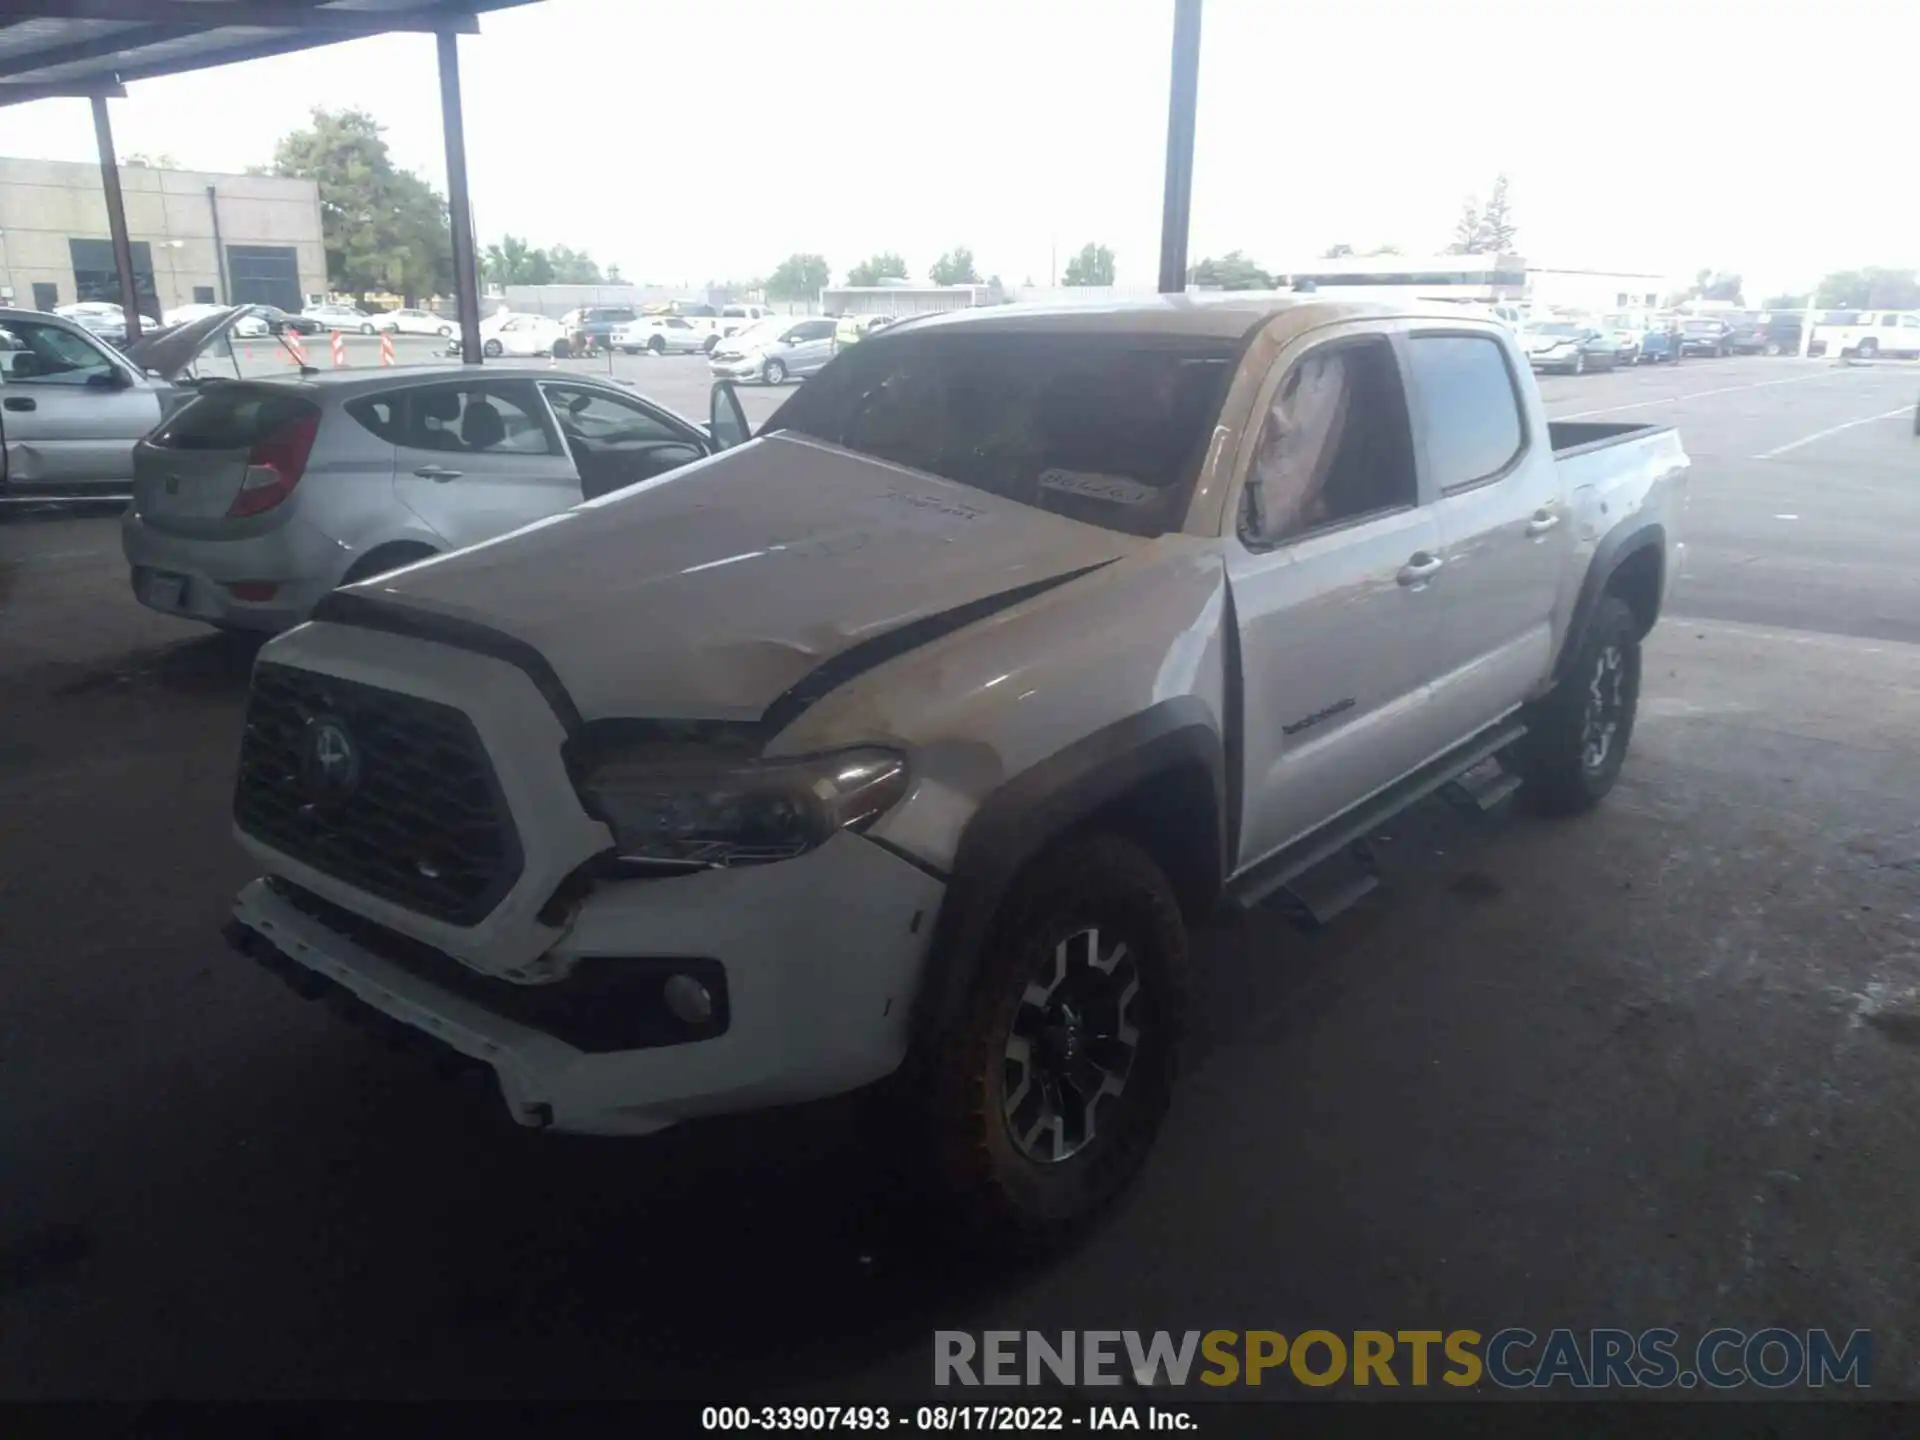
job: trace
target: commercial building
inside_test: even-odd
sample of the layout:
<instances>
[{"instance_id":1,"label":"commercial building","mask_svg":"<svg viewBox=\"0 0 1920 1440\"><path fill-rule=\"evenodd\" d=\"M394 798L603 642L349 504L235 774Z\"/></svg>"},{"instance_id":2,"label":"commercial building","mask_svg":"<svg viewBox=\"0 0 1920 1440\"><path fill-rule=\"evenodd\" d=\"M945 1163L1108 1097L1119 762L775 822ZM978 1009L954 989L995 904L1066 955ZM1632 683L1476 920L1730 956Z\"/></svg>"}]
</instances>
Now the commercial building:
<instances>
[{"instance_id":1,"label":"commercial building","mask_svg":"<svg viewBox=\"0 0 1920 1440\"><path fill-rule=\"evenodd\" d=\"M122 165L120 173L140 309L154 315L188 303L265 303L296 311L328 289L318 187L312 180L211 173ZM82 300L120 302L100 167L90 164L0 157L0 302L45 310Z\"/></svg>"}]
</instances>

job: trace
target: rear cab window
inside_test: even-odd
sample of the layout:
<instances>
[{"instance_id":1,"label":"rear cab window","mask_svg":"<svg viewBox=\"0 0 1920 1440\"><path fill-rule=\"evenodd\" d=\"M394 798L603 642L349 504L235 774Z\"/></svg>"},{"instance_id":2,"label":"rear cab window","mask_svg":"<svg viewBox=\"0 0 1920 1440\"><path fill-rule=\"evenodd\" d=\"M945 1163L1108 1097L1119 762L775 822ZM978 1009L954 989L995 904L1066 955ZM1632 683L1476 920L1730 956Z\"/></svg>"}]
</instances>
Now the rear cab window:
<instances>
[{"instance_id":1,"label":"rear cab window","mask_svg":"<svg viewBox=\"0 0 1920 1440\"><path fill-rule=\"evenodd\" d=\"M1474 334L1414 334L1408 342L1409 379L1421 416L1425 452L1440 492L1482 484L1506 473L1525 451L1525 429L1517 384L1504 348L1494 337Z\"/></svg>"},{"instance_id":2,"label":"rear cab window","mask_svg":"<svg viewBox=\"0 0 1920 1440\"><path fill-rule=\"evenodd\" d=\"M1045 333L984 330L907 336L847 351L786 401L761 433L786 430L1122 533L1153 537L1180 528L1220 405L1238 362L1238 344L1212 337L1147 335L1083 337ZM815 321L827 333L835 322Z\"/></svg>"}]
</instances>

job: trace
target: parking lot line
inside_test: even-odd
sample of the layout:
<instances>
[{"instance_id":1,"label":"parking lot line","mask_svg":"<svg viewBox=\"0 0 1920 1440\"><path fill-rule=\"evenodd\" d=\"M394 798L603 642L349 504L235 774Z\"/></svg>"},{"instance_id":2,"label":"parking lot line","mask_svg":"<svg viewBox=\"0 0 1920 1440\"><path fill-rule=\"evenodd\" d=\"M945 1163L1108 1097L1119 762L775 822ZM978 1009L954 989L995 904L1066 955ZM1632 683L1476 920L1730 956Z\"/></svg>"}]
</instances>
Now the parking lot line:
<instances>
[{"instance_id":1,"label":"parking lot line","mask_svg":"<svg viewBox=\"0 0 1920 1440\"><path fill-rule=\"evenodd\" d=\"M1878 421L1907 415L1912 407L1904 404L1896 409L1876 415L1853 420L1818 431L1753 457L1757 460L1771 459L1798 449L1823 438Z\"/></svg>"},{"instance_id":2,"label":"parking lot line","mask_svg":"<svg viewBox=\"0 0 1920 1440\"><path fill-rule=\"evenodd\" d=\"M1843 372L1834 370L1719 388L1707 391L1657 397L1632 403L1564 415L1556 418L1568 420L1587 418L1656 405L1681 403L1695 399L1830 377Z\"/></svg>"}]
</instances>

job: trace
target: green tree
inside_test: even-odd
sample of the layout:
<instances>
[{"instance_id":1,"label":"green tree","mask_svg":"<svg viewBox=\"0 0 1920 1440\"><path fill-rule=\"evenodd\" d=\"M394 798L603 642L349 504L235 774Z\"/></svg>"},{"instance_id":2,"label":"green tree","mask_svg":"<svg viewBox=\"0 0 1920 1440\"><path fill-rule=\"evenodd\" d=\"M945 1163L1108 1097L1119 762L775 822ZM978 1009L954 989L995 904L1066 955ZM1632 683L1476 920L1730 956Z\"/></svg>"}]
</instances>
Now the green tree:
<instances>
[{"instance_id":1,"label":"green tree","mask_svg":"<svg viewBox=\"0 0 1920 1440\"><path fill-rule=\"evenodd\" d=\"M815 300L832 279L828 261L822 255L811 253L795 253L783 260L766 280L764 290L770 300L790 301Z\"/></svg>"},{"instance_id":2,"label":"green tree","mask_svg":"<svg viewBox=\"0 0 1920 1440\"><path fill-rule=\"evenodd\" d=\"M564 245L555 245L547 253L554 275L555 283L570 284L604 284L600 266L584 251L576 251Z\"/></svg>"},{"instance_id":3,"label":"green tree","mask_svg":"<svg viewBox=\"0 0 1920 1440\"><path fill-rule=\"evenodd\" d=\"M394 165L380 125L364 110L331 111L317 107L312 112L312 128L284 135L275 148L272 174L315 180L319 190L329 282L332 288L361 298L371 291L392 291L413 304L425 290L442 288L451 254L445 202L423 179Z\"/></svg>"},{"instance_id":4,"label":"green tree","mask_svg":"<svg viewBox=\"0 0 1920 1440\"><path fill-rule=\"evenodd\" d=\"M1229 291L1272 289L1275 278L1237 249L1221 257L1204 259L1189 270L1189 283Z\"/></svg>"},{"instance_id":5,"label":"green tree","mask_svg":"<svg viewBox=\"0 0 1920 1440\"><path fill-rule=\"evenodd\" d=\"M873 286L887 278L907 279L908 271L904 259L895 252L880 252L853 267L849 272L848 281L849 286Z\"/></svg>"},{"instance_id":6,"label":"green tree","mask_svg":"<svg viewBox=\"0 0 1920 1440\"><path fill-rule=\"evenodd\" d=\"M1110 247L1089 242L1074 256L1069 259L1062 282L1068 286L1110 286L1114 284L1114 253Z\"/></svg>"},{"instance_id":7,"label":"green tree","mask_svg":"<svg viewBox=\"0 0 1920 1440\"><path fill-rule=\"evenodd\" d=\"M1356 253L1354 247L1345 243L1337 243L1330 246L1322 252L1321 258L1332 259L1351 257Z\"/></svg>"},{"instance_id":8,"label":"green tree","mask_svg":"<svg viewBox=\"0 0 1920 1440\"><path fill-rule=\"evenodd\" d=\"M605 276L607 284L616 285L625 283L620 265L616 262L611 262L606 268Z\"/></svg>"},{"instance_id":9,"label":"green tree","mask_svg":"<svg viewBox=\"0 0 1920 1440\"><path fill-rule=\"evenodd\" d=\"M1497 175L1483 207L1474 196L1467 197L1455 226L1454 239L1447 249L1448 254L1505 254L1513 251L1518 231L1512 217L1508 177L1502 173Z\"/></svg>"},{"instance_id":10,"label":"green tree","mask_svg":"<svg viewBox=\"0 0 1920 1440\"><path fill-rule=\"evenodd\" d=\"M483 274L488 282L500 285L538 285L554 283L555 275L553 264L546 251L529 246L526 240L508 233L500 241L487 246L482 261Z\"/></svg>"},{"instance_id":11,"label":"green tree","mask_svg":"<svg viewBox=\"0 0 1920 1440\"><path fill-rule=\"evenodd\" d=\"M1816 291L1814 304L1823 308L1846 309L1920 309L1920 284L1914 271L1868 266L1864 269L1835 272L1823 277Z\"/></svg>"},{"instance_id":12,"label":"green tree","mask_svg":"<svg viewBox=\"0 0 1920 1440\"><path fill-rule=\"evenodd\" d=\"M938 285L980 284L982 280L975 267L973 254L967 246L957 246L939 257L930 270L930 279Z\"/></svg>"}]
</instances>

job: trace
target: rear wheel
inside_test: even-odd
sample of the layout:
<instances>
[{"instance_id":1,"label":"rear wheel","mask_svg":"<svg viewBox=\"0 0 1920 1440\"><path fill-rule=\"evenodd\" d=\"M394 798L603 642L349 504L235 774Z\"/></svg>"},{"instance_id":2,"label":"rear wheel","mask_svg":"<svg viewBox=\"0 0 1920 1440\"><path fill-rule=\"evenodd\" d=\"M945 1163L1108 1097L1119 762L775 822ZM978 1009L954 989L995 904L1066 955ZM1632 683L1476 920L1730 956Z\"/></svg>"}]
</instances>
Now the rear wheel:
<instances>
[{"instance_id":1,"label":"rear wheel","mask_svg":"<svg viewBox=\"0 0 1920 1440\"><path fill-rule=\"evenodd\" d=\"M665 348L664 339L656 334L648 339L646 348L650 354L656 357L663 355Z\"/></svg>"},{"instance_id":2,"label":"rear wheel","mask_svg":"<svg viewBox=\"0 0 1920 1440\"><path fill-rule=\"evenodd\" d=\"M568 358L572 353L572 348L566 339L558 339L553 342L551 349L552 357L556 359Z\"/></svg>"},{"instance_id":3,"label":"rear wheel","mask_svg":"<svg viewBox=\"0 0 1920 1440\"><path fill-rule=\"evenodd\" d=\"M450 338L454 332L452 327L448 325L442 325L438 327L437 332L442 338Z\"/></svg>"},{"instance_id":4,"label":"rear wheel","mask_svg":"<svg viewBox=\"0 0 1920 1440\"><path fill-rule=\"evenodd\" d=\"M1144 1160L1170 1101L1186 987L1189 941L1178 904L1163 872L1139 847L1115 835L1091 834L1064 843L1031 864L1015 884L996 919L962 1013L934 1055L927 1090L937 1179L966 1232L997 1247L1043 1247L1069 1238L1122 1189Z\"/></svg>"},{"instance_id":5,"label":"rear wheel","mask_svg":"<svg viewBox=\"0 0 1920 1440\"><path fill-rule=\"evenodd\" d=\"M1768 341L1764 347L1764 354L1770 357L1776 357L1782 354L1782 348L1778 341Z\"/></svg>"},{"instance_id":6,"label":"rear wheel","mask_svg":"<svg viewBox=\"0 0 1920 1440\"><path fill-rule=\"evenodd\" d=\"M363 323L360 328L360 333L366 336L370 336L376 333L376 328L371 322Z\"/></svg>"},{"instance_id":7,"label":"rear wheel","mask_svg":"<svg viewBox=\"0 0 1920 1440\"><path fill-rule=\"evenodd\" d=\"M710 334L703 340L701 348L703 354L711 356L719 344L719 337Z\"/></svg>"},{"instance_id":8,"label":"rear wheel","mask_svg":"<svg viewBox=\"0 0 1920 1440\"><path fill-rule=\"evenodd\" d=\"M430 546L416 542L395 542L376 548L353 563L340 582L341 586L351 585L398 569L437 553Z\"/></svg>"},{"instance_id":9,"label":"rear wheel","mask_svg":"<svg viewBox=\"0 0 1920 1440\"><path fill-rule=\"evenodd\" d=\"M1857 358L1870 359L1877 357L1878 351L1878 345L1877 338L1869 337L1859 343L1854 352Z\"/></svg>"},{"instance_id":10,"label":"rear wheel","mask_svg":"<svg viewBox=\"0 0 1920 1440\"><path fill-rule=\"evenodd\" d=\"M1566 673L1545 699L1528 708L1528 732L1514 748L1514 766L1524 781L1525 795L1538 811L1570 815L1591 808L1613 787L1622 766L1636 717L1641 665L1639 627L1627 603L1610 595L1602 597Z\"/></svg>"}]
</instances>

